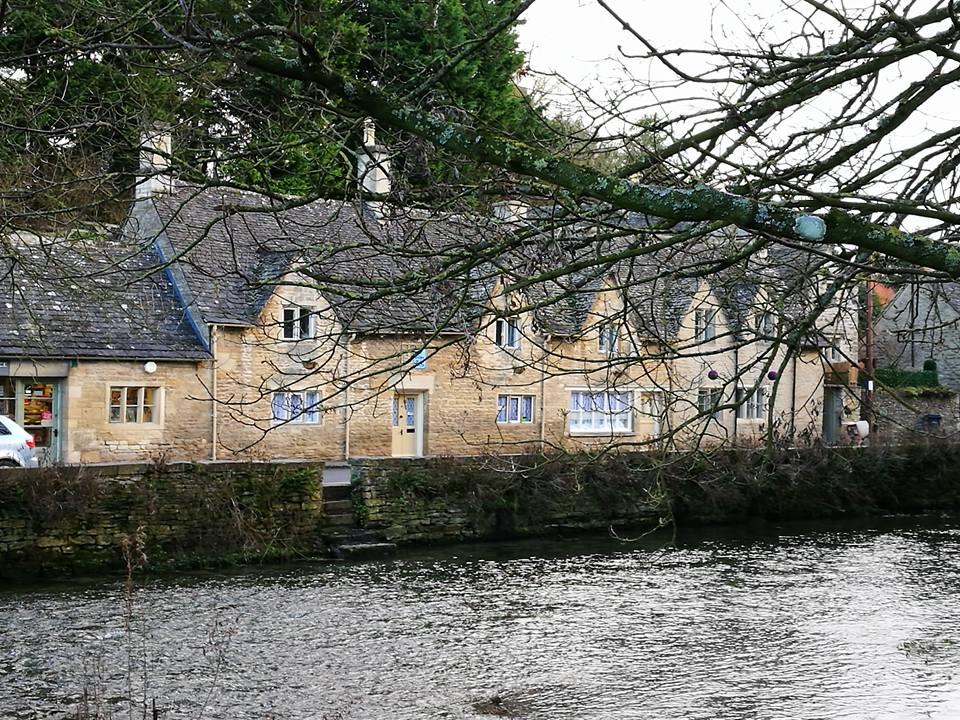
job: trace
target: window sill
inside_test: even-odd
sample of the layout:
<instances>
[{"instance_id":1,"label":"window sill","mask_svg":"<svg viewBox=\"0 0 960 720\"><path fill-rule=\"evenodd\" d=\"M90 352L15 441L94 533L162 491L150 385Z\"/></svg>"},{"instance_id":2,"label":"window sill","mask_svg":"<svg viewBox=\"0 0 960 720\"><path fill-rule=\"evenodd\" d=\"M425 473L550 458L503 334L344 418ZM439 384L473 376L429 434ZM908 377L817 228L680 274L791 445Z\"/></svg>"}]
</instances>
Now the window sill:
<instances>
[{"instance_id":1,"label":"window sill","mask_svg":"<svg viewBox=\"0 0 960 720\"><path fill-rule=\"evenodd\" d=\"M606 431L568 431L568 437L599 437L622 436L636 435L636 430L608 430Z\"/></svg>"}]
</instances>

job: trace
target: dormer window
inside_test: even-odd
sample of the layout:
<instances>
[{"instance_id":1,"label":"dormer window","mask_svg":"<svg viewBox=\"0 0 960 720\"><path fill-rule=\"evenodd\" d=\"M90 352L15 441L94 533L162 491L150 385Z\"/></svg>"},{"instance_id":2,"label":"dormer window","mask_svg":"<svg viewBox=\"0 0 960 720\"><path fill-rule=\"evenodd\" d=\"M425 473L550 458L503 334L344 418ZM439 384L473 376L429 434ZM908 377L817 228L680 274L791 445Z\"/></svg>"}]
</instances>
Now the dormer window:
<instances>
[{"instance_id":1,"label":"dormer window","mask_svg":"<svg viewBox=\"0 0 960 720\"><path fill-rule=\"evenodd\" d=\"M495 343L500 347L506 349L518 349L520 346L520 337L518 321L514 318L498 318L495 323Z\"/></svg>"},{"instance_id":2,"label":"dormer window","mask_svg":"<svg viewBox=\"0 0 960 720\"><path fill-rule=\"evenodd\" d=\"M315 331L314 321L315 315L311 309L294 305L289 305L283 307L282 330L282 338L285 340L296 340L304 338L314 337Z\"/></svg>"},{"instance_id":3,"label":"dormer window","mask_svg":"<svg viewBox=\"0 0 960 720\"><path fill-rule=\"evenodd\" d=\"M598 340L598 352L605 354L613 354L617 352L618 336L618 331L616 326L612 324L607 324L599 327Z\"/></svg>"},{"instance_id":4,"label":"dormer window","mask_svg":"<svg viewBox=\"0 0 960 720\"><path fill-rule=\"evenodd\" d=\"M716 310L711 308L709 309L697 309L695 312L695 338L697 342L705 342L713 340L716 336L716 324L715 322Z\"/></svg>"}]
</instances>

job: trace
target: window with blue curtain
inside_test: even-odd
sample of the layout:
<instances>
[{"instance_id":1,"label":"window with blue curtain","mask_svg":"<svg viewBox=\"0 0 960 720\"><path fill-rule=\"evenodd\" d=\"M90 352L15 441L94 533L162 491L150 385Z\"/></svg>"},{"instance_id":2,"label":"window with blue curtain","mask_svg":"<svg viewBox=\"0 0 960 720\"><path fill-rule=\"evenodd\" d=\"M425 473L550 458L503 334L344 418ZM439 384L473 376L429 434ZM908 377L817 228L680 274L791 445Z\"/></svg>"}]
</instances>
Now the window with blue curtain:
<instances>
[{"instance_id":1,"label":"window with blue curtain","mask_svg":"<svg viewBox=\"0 0 960 720\"><path fill-rule=\"evenodd\" d=\"M298 392L274 392L272 399L272 409L273 421L278 422L312 424L318 424L321 420L321 410L320 393L315 390Z\"/></svg>"},{"instance_id":2,"label":"window with blue curtain","mask_svg":"<svg viewBox=\"0 0 960 720\"><path fill-rule=\"evenodd\" d=\"M420 349L414 356L412 362L413 369L424 370L427 366L427 349Z\"/></svg>"},{"instance_id":3,"label":"window with blue curtain","mask_svg":"<svg viewBox=\"0 0 960 720\"><path fill-rule=\"evenodd\" d=\"M533 422L534 404L534 396L530 395L498 395L498 406L497 423L519 423L523 424Z\"/></svg>"}]
</instances>

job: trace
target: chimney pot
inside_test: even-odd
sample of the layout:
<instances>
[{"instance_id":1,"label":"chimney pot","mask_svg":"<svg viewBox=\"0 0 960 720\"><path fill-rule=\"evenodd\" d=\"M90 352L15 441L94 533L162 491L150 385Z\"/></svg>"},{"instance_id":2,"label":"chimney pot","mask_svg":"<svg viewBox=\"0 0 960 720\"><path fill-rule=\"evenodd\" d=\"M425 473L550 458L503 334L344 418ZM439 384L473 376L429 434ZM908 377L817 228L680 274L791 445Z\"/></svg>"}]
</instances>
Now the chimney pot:
<instances>
[{"instance_id":1,"label":"chimney pot","mask_svg":"<svg viewBox=\"0 0 960 720\"><path fill-rule=\"evenodd\" d=\"M376 144L375 127L373 120L368 118L364 121L363 136L363 144L357 155L357 175L360 189L367 193L382 195L387 194L391 191L389 154L384 146Z\"/></svg>"},{"instance_id":2,"label":"chimney pot","mask_svg":"<svg viewBox=\"0 0 960 720\"><path fill-rule=\"evenodd\" d=\"M135 190L137 199L172 193L174 188L173 178L170 172L170 162L172 150L172 138L169 128L157 126L146 130L141 134L140 147L140 167Z\"/></svg>"}]
</instances>

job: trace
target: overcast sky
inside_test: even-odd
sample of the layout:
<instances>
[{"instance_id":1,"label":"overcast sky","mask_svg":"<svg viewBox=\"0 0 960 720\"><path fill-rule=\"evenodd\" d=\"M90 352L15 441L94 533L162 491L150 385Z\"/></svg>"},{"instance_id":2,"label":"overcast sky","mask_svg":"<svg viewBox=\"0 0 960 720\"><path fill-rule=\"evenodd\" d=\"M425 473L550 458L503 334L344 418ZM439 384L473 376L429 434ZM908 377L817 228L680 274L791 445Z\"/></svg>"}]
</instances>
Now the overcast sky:
<instances>
[{"instance_id":1,"label":"overcast sky","mask_svg":"<svg viewBox=\"0 0 960 720\"><path fill-rule=\"evenodd\" d=\"M635 120L649 116L674 118L691 111L718 107L718 94L733 100L741 91L739 86L683 84L659 62L623 59L618 46L628 53L644 53L643 46L594 0L537 0L524 15L518 34L532 71L559 73L593 96L592 123L602 124L610 115L599 112L604 108ZM607 0L614 10L659 49L720 47L741 50L756 47L757 38L766 47L811 28L798 11L810 12L814 4L787 0ZM960 97L960 87L946 87L882 143L879 150L891 150L918 143L937 132L955 127ZM844 87L832 93L823 94L791 110L765 128L769 140L806 128L813 132L831 123L849 95ZM934 64L930 54L888 68L872 91L875 108L930 72ZM828 0L824 3L851 16L868 7L875 11L880 0ZM824 30L827 45L839 38L839 24L818 13L813 34ZM694 75L705 69L703 54L671 58L687 72ZM615 92L620 79L623 89L636 93L628 100L606 101L602 94ZM559 114L584 116L579 105L567 101L555 107ZM923 13L935 0L916 0L911 13ZM610 132L624 127L618 118L603 127ZM619 56L630 68L625 72L617 63L605 59ZM529 87L538 77L533 73L522 81ZM890 192L889 186L872 188L879 194ZM684 131L682 125L673 128L675 134ZM847 136L855 134L859 128L852 126ZM802 44L795 51L809 51ZM792 3L799 11L788 10ZM669 79L673 87L663 87Z\"/></svg>"},{"instance_id":2,"label":"overcast sky","mask_svg":"<svg viewBox=\"0 0 960 720\"><path fill-rule=\"evenodd\" d=\"M604 60L620 56L618 45L628 53L642 53L643 46L626 32L595 0L537 0L525 14L518 32L521 48L528 53L529 67L538 72L559 72L582 88L591 90L600 105L599 93L627 77L617 63ZM607 0L612 8L659 49L682 48L709 48L712 44L743 49L754 46L750 34L759 35L765 44L797 32L804 22L798 13L786 11L783 0ZM660 62L627 60L630 74L649 90L642 94L656 100L677 103L658 108L637 110L637 115L673 113L693 106L687 102L691 95L722 92L724 85L694 87L689 84L665 90L658 83L676 79ZM918 111L897 133L898 138L914 141L938 129L955 126L959 91L947 90ZM875 92L877 98L903 87L903 81L930 71L929 59L916 59L895 69L904 76L887 78L895 82L880 83ZM840 100L822 96L807 104L803 111L810 116L831 117ZM877 0L828 0L828 5L845 8L850 16L861 8L874 6ZM675 60L683 69L694 73L703 68L702 57L688 55ZM824 15L818 15L817 29L833 31ZM912 11L919 13L931 3L919 0ZM809 13L810 5L799 5ZM627 86L638 88L635 80ZM535 82L529 77L524 84Z\"/></svg>"},{"instance_id":3,"label":"overcast sky","mask_svg":"<svg viewBox=\"0 0 960 720\"><path fill-rule=\"evenodd\" d=\"M638 78L646 87L660 91L633 100L630 104L636 112L620 107L627 115L642 117L657 113L644 104L673 99L689 94L691 87L664 90L660 83L675 83L677 78L658 62L633 60L622 55L618 47L629 55L645 52L645 48L594 0L538 0L526 12L518 32L521 48L528 53L529 67L537 73L558 73L593 95L598 107L606 105L604 93L615 93L619 82L634 78L625 85L636 90ZM684 48L708 48L714 42L723 46L744 47L743 19L747 18L751 30L770 24L764 35L772 36L790 20L782 14L770 16L771 11L780 5L778 0L607 0L612 8L659 49ZM704 56L686 56L676 60L686 71L697 72L703 68ZM542 76L532 73L522 81L525 86L546 82ZM564 113L578 113L577 106L554 98ZM551 83L549 89L557 91L557 83ZM756 19L761 12L767 15L763 20ZM626 63L629 69L625 71L620 62ZM659 107L660 114L669 111Z\"/></svg>"},{"instance_id":4,"label":"overcast sky","mask_svg":"<svg viewBox=\"0 0 960 720\"><path fill-rule=\"evenodd\" d=\"M557 71L577 81L594 76L602 79L606 72L615 72L615 66L601 62L606 58L618 54L617 45L622 43L628 52L638 50L640 45L623 31L613 18L593 0L538 0L523 16L524 22L519 31L521 46L528 54L531 66L538 71ZM609 4L641 33L662 46L700 46L711 36L711 21L716 0L610 0Z\"/></svg>"}]
</instances>

